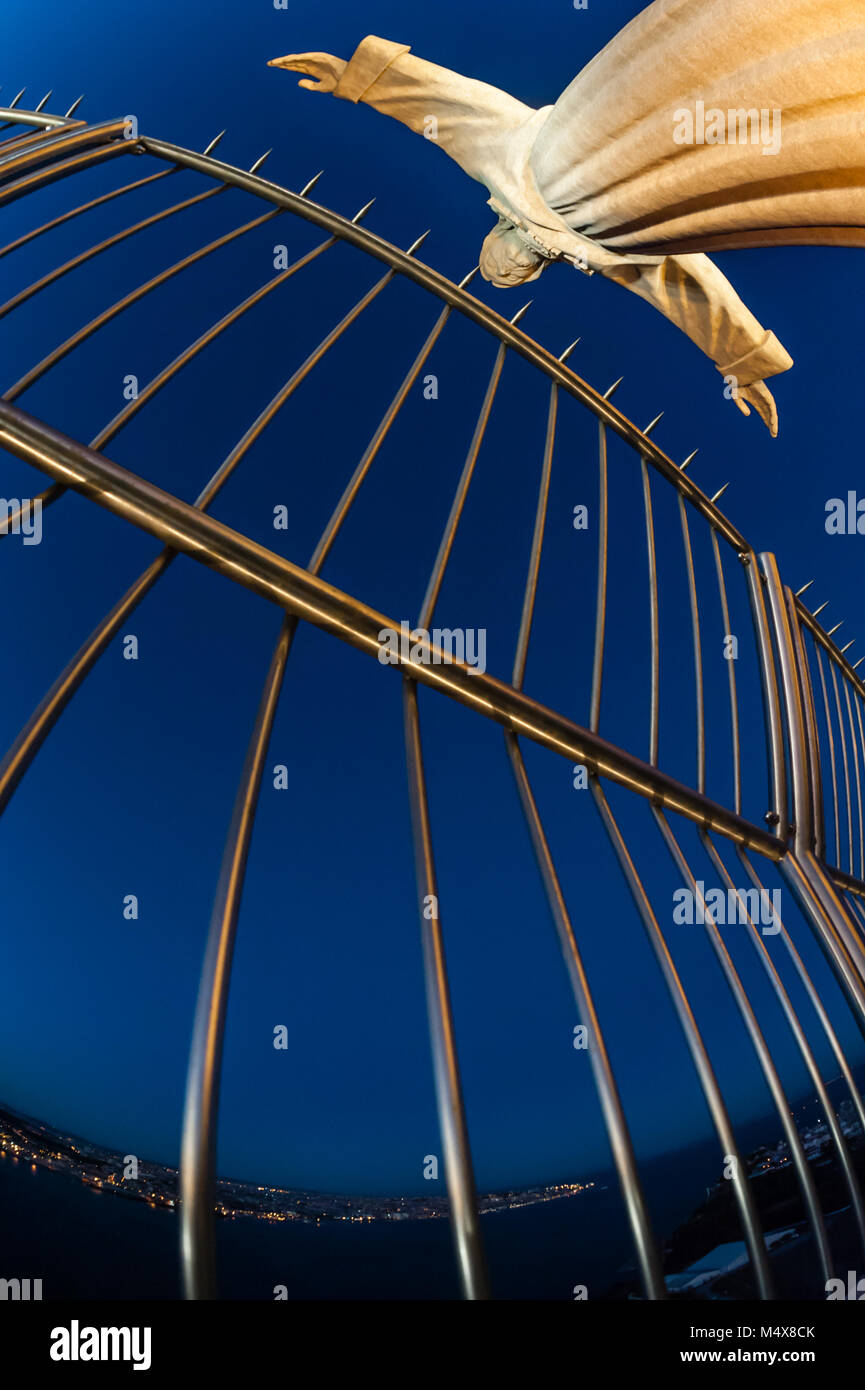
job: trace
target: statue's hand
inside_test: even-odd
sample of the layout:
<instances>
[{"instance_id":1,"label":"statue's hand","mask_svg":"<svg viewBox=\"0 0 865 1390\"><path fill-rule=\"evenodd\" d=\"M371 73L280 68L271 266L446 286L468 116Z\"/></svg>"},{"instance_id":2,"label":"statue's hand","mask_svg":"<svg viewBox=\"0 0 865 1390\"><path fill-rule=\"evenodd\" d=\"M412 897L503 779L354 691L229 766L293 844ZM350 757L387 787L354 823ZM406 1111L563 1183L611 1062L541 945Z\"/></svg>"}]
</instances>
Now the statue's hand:
<instances>
[{"instance_id":1,"label":"statue's hand","mask_svg":"<svg viewBox=\"0 0 865 1390\"><path fill-rule=\"evenodd\" d=\"M268 65L306 74L307 78L298 82L300 87L314 91L327 93L333 92L347 64L345 60L326 53L311 52L309 53L288 55L269 61Z\"/></svg>"},{"instance_id":2,"label":"statue's hand","mask_svg":"<svg viewBox=\"0 0 865 1390\"><path fill-rule=\"evenodd\" d=\"M734 398L736 405L744 415L748 416L752 405L769 429L772 436L776 437L778 433L778 414L775 401L764 381L758 381L747 386L739 387Z\"/></svg>"}]
</instances>

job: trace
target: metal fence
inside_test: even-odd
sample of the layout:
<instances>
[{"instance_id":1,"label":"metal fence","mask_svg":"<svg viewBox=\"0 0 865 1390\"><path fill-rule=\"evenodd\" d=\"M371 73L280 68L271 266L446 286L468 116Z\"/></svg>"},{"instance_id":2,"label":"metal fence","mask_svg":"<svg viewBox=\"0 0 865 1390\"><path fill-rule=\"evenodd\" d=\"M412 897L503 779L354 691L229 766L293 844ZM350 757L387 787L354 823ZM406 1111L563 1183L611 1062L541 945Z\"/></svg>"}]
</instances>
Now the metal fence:
<instances>
[{"instance_id":1,"label":"metal fence","mask_svg":"<svg viewBox=\"0 0 865 1390\"><path fill-rule=\"evenodd\" d=\"M783 583L772 554L757 554L717 506L686 472L693 456L677 466L651 437L658 419L641 431L611 403L617 383L601 393L567 365L573 344L557 358L521 329L521 312L508 322L468 293L473 273L457 285L416 259L422 239L403 252L362 226L367 207L350 220L310 200L313 183L294 194L260 174L262 159L245 172L214 157L215 141L201 154L140 134L127 117L90 125L75 117L77 103L62 117L19 108L18 96L0 115L0 206L64 179L68 208L0 249L0 259L73 218L186 170L202 176L202 191L150 213L16 290L0 307L0 319L113 246L232 188L258 198L262 212L162 270L85 323L19 377L0 397L0 445L53 479L40 501L55 507L70 488L160 540L165 547L98 625L58 677L0 764L0 812L89 671L178 553L185 553L283 609L285 617L267 674L228 831L202 972L189 1069L182 1145L180 1224L185 1291L191 1299L217 1295L214 1226L215 1138L224 1029L236 926L268 742L297 624L303 620L376 657L380 631L400 624L322 579L321 570L377 454L453 312L496 341L496 354L416 626L430 628L508 353L524 358L549 383L546 428L521 618L510 680L473 670L427 642L423 662L400 658L417 891L436 1091L457 1264L465 1297L484 1298L488 1291L440 917L424 910L438 895L417 693L421 681L501 727L529 837L559 939L579 1018L588 1028L593 1071L646 1297L665 1297L664 1275L624 1109L574 927L523 757L526 739L586 768L601 833L608 838L671 999L724 1155L734 1158L731 1181L759 1295L773 1297L772 1273L753 1191L708 1050L639 865L644 846L629 845L606 791L613 784L645 800L681 881L700 900L704 890L683 848L682 821L695 826L722 889L732 893L824 1111L860 1236L865 1244L865 1207L854 1163L809 1037L755 919L767 865L776 864L832 970L859 1028L865 1033L864 685L829 633ZM397 275L412 280L439 304L438 317L375 430L305 568L294 564L208 515L213 500L276 414ZM107 452L116 436L180 371L259 303L341 241L382 265L384 274L343 315L252 422L191 505L114 463ZM160 370L85 446L20 408L19 399L78 346L153 291L260 225L289 214L324 232L324 240L223 315ZM523 689L536 604L559 410L565 397L591 413L597 424L597 561L591 694L580 723ZM650 661L639 701L646 729L643 748L625 748L601 735L605 663L613 639L607 597L609 522L608 446L614 438L627 448L645 541L643 617ZM674 499L681 531L681 571L687 591L692 643L693 775L683 782L659 766L659 729L670 677L663 665L655 511L660 497ZM743 792L741 692L736 660L726 662L727 720L706 713L705 614L710 607L730 635L734 602L747 606L752 664L764 712L765 794L758 804ZM830 1245L815 1183L770 1046L710 909L704 927L775 1104L801 1191L822 1279L833 1274ZM865 1133L865 1109L837 1031L787 925L778 925L787 960L806 993ZM75 204L76 175L98 164L133 157L138 177ZM722 848L733 851L752 888L736 890ZM698 578L697 554L710 557L715 591ZM706 759L722 769L717 796L709 795Z\"/></svg>"}]
</instances>

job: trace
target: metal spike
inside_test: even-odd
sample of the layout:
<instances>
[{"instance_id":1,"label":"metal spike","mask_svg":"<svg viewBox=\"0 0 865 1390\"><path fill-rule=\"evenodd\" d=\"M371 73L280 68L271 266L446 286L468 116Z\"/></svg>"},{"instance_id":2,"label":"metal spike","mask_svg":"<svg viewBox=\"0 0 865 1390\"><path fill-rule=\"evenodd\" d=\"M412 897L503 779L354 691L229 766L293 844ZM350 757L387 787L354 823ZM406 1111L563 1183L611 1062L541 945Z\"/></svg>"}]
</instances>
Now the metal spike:
<instances>
[{"instance_id":1,"label":"metal spike","mask_svg":"<svg viewBox=\"0 0 865 1390\"><path fill-rule=\"evenodd\" d=\"M815 581L811 580L813 581L809 581L798 590L795 592L795 597L800 597Z\"/></svg>"},{"instance_id":2,"label":"metal spike","mask_svg":"<svg viewBox=\"0 0 865 1390\"><path fill-rule=\"evenodd\" d=\"M26 91L26 87L20 90L19 92L9 104L7 109L11 109L15 108L18 102L24 95Z\"/></svg>"},{"instance_id":3,"label":"metal spike","mask_svg":"<svg viewBox=\"0 0 865 1390\"><path fill-rule=\"evenodd\" d=\"M306 197L316 185L323 175L324 170L322 169L309 181L301 191L299 195L301 197Z\"/></svg>"},{"instance_id":4,"label":"metal spike","mask_svg":"<svg viewBox=\"0 0 865 1390\"><path fill-rule=\"evenodd\" d=\"M699 452L699 447L690 454L680 466L680 471L685 471Z\"/></svg>"},{"instance_id":5,"label":"metal spike","mask_svg":"<svg viewBox=\"0 0 865 1390\"><path fill-rule=\"evenodd\" d=\"M851 669L856 670L863 660L865 660L865 656L863 656L854 664Z\"/></svg>"},{"instance_id":6,"label":"metal spike","mask_svg":"<svg viewBox=\"0 0 865 1390\"><path fill-rule=\"evenodd\" d=\"M463 289L471 282L479 271L480 267L476 265L459 283L458 288Z\"/></svg>"},{"instance_id":7,"label":"metal spike","mask_svg":"<svg viewBox=\"0 0 865 1390\"><path fill-rule=\"evenodd\" d=\"M843 655L851 646L855 644L856 639L851 639L844 647L840 649L840 653Z\"/></svg>"},{"instance_id":8,"label":"metal spike","mask_svg":"<svg viewBox=\"0 0 865 1390\"><path fill-rule=\"evenodd\" d=\"M839 621L832 629L827 631L826 636L830 637L844 624L844 620Z\"/></svg>"},{"instance_id":9,"label":"metal spike","mask_svg":"<svg viewBox=\"0 0 865 1390\"><path fill-rule=\"evenodd\" d=\"M84 94L82 94L70 107L65 114L65 120L72 116L84 100Z\"/></svg>"},{"instance_id":10,"label":"metal spike","mask_svg":"<svg viewBox=\"0 0 865 1390\"><path fill-rule=\"evenodd\" d=\"M521 320L526 313L533 302L531 299L525 305L520 308L510 321L512 326L516 326Z\"/></svg>"},{"instance_id":11,"label":"metal spike","mask_svg":"<svg viewBox=\"0 0 865 1390\"><path fill-rule=\"evenodd\" d=\"M53 94L53 90L51 88L41 100L38 105L34 108L34 113L40 113L47 102Z\"/></svg>"},{"instance_id":12,"label":"metal spike","mask_svg":"<svg viewBox=\"0 0 865 1390\"><path fill-rule=\"evenodd\" d=\"M625 377L621 377L611 385L603 394L603 398L609 400L621 384Z\"/></svg>"},{"instance_id":13,"label":"metal spike","mask_svg":"<svg viewBox=\"0 0 865 1390\"><path fill-rule=\"evenodd\" d=\"M568 346L558 359L560 363L565 363L575 348L581 340L579 337Z\"/></svg>"},{"instance_id":14,"label":"metal spike","mask_svg":"<svg viewBox=\"0 0 865 1390\"><path fill-rule=\"evenodd\" d=\"M727 482L718 490L710 500L712 504L716 503L728 488L730 484Z\"/></svg>"},{"instance_id":15,"label":"metal spike","mask_svg":"<svg viewBox=\"0 0 865 1390\"><path fill-rule=\"evenodd\" d=\"M373 205L377 199L373 198L363 207L359 210L351 220L353 223L357 223L363 218Z\"/></svg>"},{"instance_id":16,"label":"metal spike","mask_svg":"<svg viewBox=\"0 0 865 1390\"><path fill-rule=\"evenodd\" d=\"M828 601L825 602L812 612L812 616L816 618L828 605Z\"/></svg>"},{"instance_id":17,"label":"metal spike","mask_svg":"<svg viewBox=\"0 0 865 1390\"><path fill-rule=\"evenodd\" d=\"M209 143L203 153L204 156L208 156L216 147L226 134L226 130L223 130Z\"/></svg>"},{"instance_id":18,"label":"metal spike","mask_svg":"<svg viewBox=\"0 0 865 1390\"><path fill-rule=\"evenodd\" d=\"M407 250L405 254L408 255L412 255L422 244L430 234L432 229L427 229Z\"/></svg>"},{"instance_id":19,"label":"metal spike","mask_svg":"<svg viewBox=\"0 0 865 1390\"><path fill-rule=\"evenodd\" d=\"M644 436L648 435L660 421L663 417L664 413L662 410L646 427L642 432Z\"/></svg>"},{"instance_id":20,"label":"metal spike","mask_svg":"<svg viewBox=\"0 0 865 1390\"><path fill-rule=\"evenodd\" d=\"M272 152L272 147L262 154L254 163L248 171L251 174L255 174L260 169Z\"/></svg>"}]
</instances>

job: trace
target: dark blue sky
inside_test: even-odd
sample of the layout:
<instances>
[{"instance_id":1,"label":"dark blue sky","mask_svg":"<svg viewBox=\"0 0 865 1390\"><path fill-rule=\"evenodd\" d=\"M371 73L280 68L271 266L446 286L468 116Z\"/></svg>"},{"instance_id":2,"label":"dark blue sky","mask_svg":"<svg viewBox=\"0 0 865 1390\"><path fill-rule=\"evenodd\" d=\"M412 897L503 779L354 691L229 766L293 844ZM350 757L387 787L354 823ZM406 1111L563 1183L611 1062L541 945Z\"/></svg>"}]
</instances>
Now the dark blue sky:
<instances>
[{"instance_id":1,"label":"dark blue sky","mask_svg":"<svg viewBox=\"0 0 865 1390\"><path fill-rule=\"evenodd\" d=\"M176 1161L189 1029L210 907L243 754L280 619L277 610L181 557L128 623L141 645L137 664L111 646L40 754L0 824L4 930L0 934L0 1096L12 1105L125 1151ZM399 679L332 639L302 628L292 654L268 763L289 766L289 791L264 787L241 918L227 1034L219 1170L295 1186L368 1191L420 1190L423 1156L440 1152L429 1062L406 792ZM317 48L348 57L366 32L410 43L418 54L499 85L535 106L547 103L640 6L617 0L576 11L564 0L407 6L382 0L276 12L269 3L40 5L7 0L2 23L2 100L24 85L59 111L85 90L88 119L135 113L144 131L199 149L227 125L221 154L244 166L272 145L268 176L296 190L324 166L315 197L349 216L376 194L368 225L400 246L432 227L422 258L457 280L471 268L491 220L484 193L433 147L369 110L303 92L267 58ZM601 389L624 373L617 403L642 426L664 408L656 438L674 459L702 447L692 471L709 493L730 478L725 509L757 549L774 549L787 582L818 578L811 593L856 635L865 539L825 535L825 500L859 486L860 314L865 260L856 250L787 249L717 257L750 307L790 350L797 366L775 383L782 427L778 441L726 402L715 369L672 325L616 286L554 268L526 291L472 290L508 315L533 296L524 327L557 353L580 334L572 368ZM524 830L499 730L426 693L421 707L449 963L478 1180L482 1187L588 1175L609 1160L586 1058L570 1045L576 1017ZM652 959L586 794L572 790L568 763L531 748L526 751L642 1157L706 1135L709 1122ZM304 563L388 401L437 316L439 305L416 286L396 281L274 423L220 497L213 515ZM495 354L494 340L454 315L429 365L440 381L435 403L416 388L362 491L324 576L397 618L415 618ZM191 500L252 419L320 338L383 272L355 251L336 247L174 382L107 450L117 461ZM5 749L63 665L157 550L155 542L71 494L46 514L43 545L0 542L6 621L0 671L0 740ZM437 616L443 625L487 627L489 669L507 677L512 663L542 451L548 389L524 362L510 360ZM285 241L293 259L322 239L312 228L283 217L161 291L76 352L19 403L87 440L120 408L125 374L147 380L202 330L273 273L273 244ZM596 518L596 424L574 401L563 400L536 627L525 688L585 723L591 659L595 540L572 531L572 506L585 501ZM253 201L229 192L116 249L0 322L3 389L93 313L175 259L256 213ZM602 731L645 753L646 586L637 462L613 440L610 647ZM737 1119L769 1109L753 1055L699 928L673 930L667 905L677 884L645 806L612 798L654 895ZM686 588L673 498L656 482L664 639L663 763L680 778L694 779ZM205 186L185 173L120 201L0 261L1 300L93 241ZM733 928L729 940L795 1097L806 1083L746 942ZM765 810L759 701L753 659L742 653L746 811ZM2 212L2 245L69 204L69 190L57 185ZM707 596L707 704L723 732L726 670L720 660L720 617ZM856 1060L862 1046L786 895L784 909ZM151 170L126 159L79 177L80 201ZM44 485L31 470L4 455L0 493L27 496ZM729 797L726 743L709 746L709 792ZM734 630L747 632L744 591L730 559ZM698 570L713 593L709 536L695 527ZM272 508L289 506L289 531L272 531ZM126 893L139 895L140 920L123 921ZM271 1047L275 1025L288 1026L288 1052ZM709 878L690 830L683 842Z\"/></svg>"}]
</instances>

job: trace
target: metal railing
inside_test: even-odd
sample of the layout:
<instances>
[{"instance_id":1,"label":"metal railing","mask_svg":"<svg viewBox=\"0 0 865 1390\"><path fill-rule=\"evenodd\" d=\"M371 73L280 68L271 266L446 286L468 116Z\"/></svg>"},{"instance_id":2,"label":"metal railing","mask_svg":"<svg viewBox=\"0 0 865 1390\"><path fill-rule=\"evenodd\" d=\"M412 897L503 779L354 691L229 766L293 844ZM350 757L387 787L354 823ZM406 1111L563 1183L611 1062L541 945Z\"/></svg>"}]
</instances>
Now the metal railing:
<instances>
[{"instance_id":1,"label":"metal railing","mask_svg":"<svg viewBox=\"0 0 865 1390\"><path fill-rule=\"evenodd\" d=\"M687 471L694 454L679 467L650 437L661 417L639 430L610 400L619 383L599 392L568 366L574 343L557 358L519 327L524 309L508 321L468 293L474 270L458 285L416 259L423 237L403 252L362 225L369 205L350 220L310 200L315 179L297 194L261 177L262 158L246 172L214 158L215 140L200 154L131 131L125 118L96 124L19 109L17 101L0 111L0 130L17 132L0 143L0 207L62 179L71 190L78 172L130 155L156 168L67 209L0 248L0 260L60 225L186 170L202 176L207 187L117 231L20 288L0 306L1 320L112 247L234 188L259 199L265 210L163 269L84 324L9 385L0 399L0 445L52 479L40 502L55 507L70 488L161 540L164 548L105 616L56 679L0 764L0 813L6 806L54 725L103 651L181 552L282 608L285 616L264 682L227 836L203 965L188 1073L181 1162L181 1242L185 1292L190 1299L217 1296L213 1213L220 1072L234 941L265 757L297 624L303 620L376 657L382 631L400 623L324 580L321 571L376 457L454 311L496 340L496 354L416 624L430 629L509 352L543 374L549 385L547 418L521 616L510 680L476 671L425 640L423 663L400 656L419 915L436 1091L457 1264L466 1298L489 1293L456 1045L425 775L417 686L424 683L502 727L518 795L580 1018L589 1032L591 1063L646 1297L665 1297L662 1266L626 1116L578 939L522 754L525 738L585 768L601 832L609 841L680 1024L723 1154L732 1159L732 1186L759 1295L772 1298L773 1279L753 1189L709 1052L640 867L606 793L612 784L648 801L658 836L680 879L702 905L706 934L774 1102L796 1174L822 1279L831 1277L832 1257L815 1183L769 1043L683 846L679 820L695 825L719 885L738 900L743 921L825 1114L860 1236L865 1246L865 1209L857 1172L809 1037L756 920L750 890L736 889L718 844L731 847L757 896L766 890L757 862L777 865L839 984L858 1027L865 1034L865 907L863 683L818 620L782 582L772 555L756 553L718 507ZM212 503L276 415L397 275L431 293L441 311L358 461L305 567L292 563L209 515ZM340 242L383 264L385 273L351 305L250 424L191 505L120 466L104 452L131 420L181 371L260 303ZM302 218L326 238L229 310L171 360L85 446L20 408L19 399L77 347L152 292L263 224L286 215ZM551 474L563 397L590 411L597 424L597 572L590 697L581 723L524 691L548 512ZM608 593L610 522L608 454L612 438L625 444L644 536L648 661L643 752L602 736L606 663L612 640ZM674 498L681 540L680 568L690 619L693 773L682 781L660 767L661 723L668 695L661 645L664 606L656 535L658 501ZM865 1133L865 1109L839 1034L786 923L777 923L785 958L811 1005ZM725 662L727 729L706 710L706 633L734 634L733 603L750 615L748 630L737 633L751 660ZM740 694L751 679L764 710L765 794L758 803L744 789ZM715 584L700 583L701 558L710 562Z\"/></svg>"}]
</instances>

